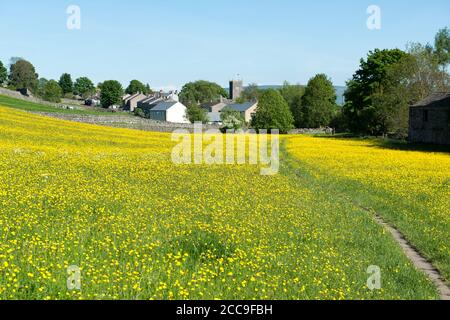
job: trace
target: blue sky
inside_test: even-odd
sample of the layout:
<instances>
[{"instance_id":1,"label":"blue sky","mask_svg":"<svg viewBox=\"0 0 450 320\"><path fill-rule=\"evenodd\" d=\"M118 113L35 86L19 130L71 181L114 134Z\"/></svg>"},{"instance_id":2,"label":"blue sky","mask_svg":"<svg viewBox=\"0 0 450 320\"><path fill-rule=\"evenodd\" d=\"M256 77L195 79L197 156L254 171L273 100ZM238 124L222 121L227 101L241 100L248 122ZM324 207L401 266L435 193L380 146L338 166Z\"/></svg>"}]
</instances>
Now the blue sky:
<instances>
[{"instance_id":1,"label":"blue sky","mask_svg":"<svg viewBox=\"0 0 450 320\"><path fill-rule=\"evenodd\" d=\"M11 56L25 57L35 65L40 76L57 79L64 72L70 72L74 77L87 76L96 82L111 79L120 80L125 86L132 78L147 82L154 88L173 86L180 87L186 82L202 79L214 81L224 85L239 73L246 83L281 84L284 80L304 84L317 73L325 73L331 77L336 85L343 85L358 67L359 59L375 48L405 48L407 41L430 42L441 27L450 26L450 0L411 1L403 0L317 0L313 1L285 0L131 0L124 1L89 0L53 0L27 1L0 1L0 60L7 64ZM366 26L368 5L376 4L381 8L382 30L371 31ZM81 8L81 30L67 30L67 6L74 4Z\"/></svg>"}]
</instances>

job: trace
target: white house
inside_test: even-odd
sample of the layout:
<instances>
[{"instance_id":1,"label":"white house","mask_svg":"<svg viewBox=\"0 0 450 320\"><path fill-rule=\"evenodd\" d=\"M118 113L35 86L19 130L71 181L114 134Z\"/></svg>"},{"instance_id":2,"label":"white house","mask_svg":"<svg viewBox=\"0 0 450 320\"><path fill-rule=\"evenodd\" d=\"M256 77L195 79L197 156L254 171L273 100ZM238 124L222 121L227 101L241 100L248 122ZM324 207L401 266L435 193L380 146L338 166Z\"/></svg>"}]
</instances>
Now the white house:
<instances>
[{"instance_id":1,"label":"white house","mask_svg":"<svg viewBox=\"0 0 450 320\"><path fill-rule=\"evenodd\" d=\"M166 102L161 102L149 110L149 115L150 119L160 121L175 123L189 123L189 122L186 116L186 112L187 108L181 103L177 101L164 101Z\"/></svg>"}]
</instances>

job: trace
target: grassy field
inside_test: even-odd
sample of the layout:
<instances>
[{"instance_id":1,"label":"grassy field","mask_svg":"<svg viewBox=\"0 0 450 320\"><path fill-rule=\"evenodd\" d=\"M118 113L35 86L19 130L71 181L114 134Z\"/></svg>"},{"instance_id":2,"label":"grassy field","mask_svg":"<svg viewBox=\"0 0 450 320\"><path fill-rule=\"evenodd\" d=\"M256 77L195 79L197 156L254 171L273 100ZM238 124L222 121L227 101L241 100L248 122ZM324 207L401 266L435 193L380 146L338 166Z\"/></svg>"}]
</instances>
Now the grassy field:
<instances>
[{"instance_id":1,"label":"grassy field","mask_svg":"<svg viewBox=\"0 0 450 320\"><path fill-rule=\"evenodd\" d=\"M450 149L436 148L437 152L427 151L418 151L403 143L386 143L380 140L340 139L301 137L294 137L288 141L288 151L301 161L299 165L332 190L338 192L364 206L374 210L403 233L409 241L437 267L448 281L450 280Z\"/></svg>"},{"instance_id":2,"label":"grassy field","mask_svg":"<svg viewBox=\"0 0 450 320\"><path fill-rule=\"evenodd\" d=\"M53 107L54 106L45 105L24 100L18 99L3 95L0 95L0 105L21 110L33 112L61 113L69 114L92 115L115 115L118 113L107 112L99 108L97 109L77 109L71 110Z\"/></svg>"},{"instance_id":3,"label":"grassy field","mask_svg":"<svg viewBox=\"0 0 450 320\"><path fill-rule=\"evenodd\" d=\"M403 189L391 195L399 197L398 208L391 202L382 213L400 227L410 222L404 233L413 230L424 239L423 251L448 253L448 217L439 212L448 203L433 194L448 192L448 187L436 172L424 169L442 162L447 179L449 155L420 153L410 157L411 167L405 162L385 161L391 158L389 150L384 150L386 157L376 157L373 169L383 173L380 177L352 158L353 152L340 152L337 140L319 138L289 137L283 138L290 155L283 153L281 174L273 176L261 176L257 165L176 165L171 162L172 143L170 135L87 125L46 118L0 106L0 299L327 299L436 299L437 293L431 282L411 264L389 234L374 221L372 216L348 199L330 188L330 181L322 176L327 172L338 180L355 181L390 196L391 181L402 180L407 171L411 180L420 171L419 180L400 183ZM74 291L67 290L67 268L70 264L81 267L82 290ZM367 288L367 268L372 265L380 266L382 274L382 289L373 291ZM362 142L352 147L369 158L382 150ZM413 201L421 211L416 222L406 211L408 201ZM342 184L342 192L354 196L351 182ZM423 205L408 196L413 192L423 196ZM442 270L449 270L445 256L438 264ZM339 167L336 163L347 162L357 167ZM313 149L329 143L330 149ZM354 192L357 201L367 199ZM363 177L375 181L368 186ZM420 248L421 242L410 237ZM429 214L437 217L425 217L427 208ZM347 169L351 176L344 176Z\"/></svg>"}]
</instances>

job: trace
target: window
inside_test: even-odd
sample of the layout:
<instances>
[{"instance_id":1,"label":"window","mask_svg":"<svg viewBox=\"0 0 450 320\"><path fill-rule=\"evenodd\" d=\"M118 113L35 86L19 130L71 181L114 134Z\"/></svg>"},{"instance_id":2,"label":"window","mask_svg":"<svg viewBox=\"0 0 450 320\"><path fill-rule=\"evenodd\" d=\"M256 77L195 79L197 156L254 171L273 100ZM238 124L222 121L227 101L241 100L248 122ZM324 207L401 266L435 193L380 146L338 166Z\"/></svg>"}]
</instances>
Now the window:
<instances>
[{"instance_id":1,"label":"window","mask_svg":"<svg viewBox=\"0 0 450 320\"><path fill-rule=\"evenodd\" d=\"M424 122L428 122L429 118L429 115L428 110L423 110L423 120Z\"/></svg>"}]
</instances>

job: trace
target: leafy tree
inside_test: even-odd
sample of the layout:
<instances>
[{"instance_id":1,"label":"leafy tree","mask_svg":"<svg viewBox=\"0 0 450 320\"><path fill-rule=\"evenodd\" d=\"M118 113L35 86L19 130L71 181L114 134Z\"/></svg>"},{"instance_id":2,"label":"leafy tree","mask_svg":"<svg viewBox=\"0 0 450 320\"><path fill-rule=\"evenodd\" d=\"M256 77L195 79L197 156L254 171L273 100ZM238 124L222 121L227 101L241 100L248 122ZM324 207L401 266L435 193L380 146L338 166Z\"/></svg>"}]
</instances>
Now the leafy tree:
<instances>
[{"instance_id":1,"label":"leafy tree","mask_svg":"<svg viewBox=\"0 0 450 320\"><path fill-rule=\"evenodd\" d=\"M70 74L66 73L62 74L59 81L59 85L63 91L63 93L64 95L68 93L73 93L74 89L73 84L73 82Z\"/></svg>"},{"instance_id":2,"label":"leafy tree","mask_svg":"<svg viewBox=\"0 0 450 320\"><path fill-rule=\"evenodd\" d=\"M10 66L21 60L25 60L24 58L20 57L11 57L10 60Z\"/></svg>"},{"instance_id":3,"label":"leafy tree","mask_svg":"<svg viewBox=\"0 0 450 320\"><path fill-rule=\"evenodd\" d=\"M285 81L283 85L280 89L280 92L283 97L289 105L292 105L295 99L300 96L300 97L304 95L305 91L305 87L301 85L297 84L298 85L291 85L289 82Z\"/></svg>"},{"instance_id":4,"label":"leafy tree","mask_svg":"<svg viewBox=\"0 0 450 320\"><path fill-rule=\"evenodd\" d=\"M435 46L434 50L438 60L438 64L445 70L447 66L450 62L450 31L446 26L446 28L439 30L435 38Z\"/></svg>"},{"instance_id":5,"label":"leafy tree","mask_svg":"<svg viewBox=\"0 0 450 320\"><path fill-rule=\"evenodd\" d=\"M292 113L294 117L294 123L296 127L301 127L301 117L300 119L301 111L301 98L303 97L305 90L304 86L298 85L292 85L285 81L280 91L280 92L283 97L288 104Z\"/></svg>"},{"instance_id":6,"label":"leafy tree","mask_svg":"<svg viewBox=\"0 0 450 320\"><path fill-rule=\"evenodd\" d=\"M38 81L38 83L36 93L39 97L44 98L45 90L46 84L47 86L48 80L45 78L40 78Z\"/></svg>"},{"instance_id":7,"label":"leafy tree","mask_svg":"<svg viewBox=\"0 0 450 320\"><path fill-rule=\"evenodd\" d=\"M222 123L222 128L226 130L238 130L242 128L245 122L244 118L240 112L229 107L225 107L221 112L220 116Z\"/></svg>"},{"instance_id":8,"label":"leafy tree","mask_svg":"<svg viewBox=\"0 0 450 320\"><path fill-rule=\"evenodd\" d=\"M43 98L48 101L52 102L59 103L63 94L62 88L60 86L55 80L49 80L45 85Z\"/></svg>"},{"instance_id":9,"label":"leafy tree","mask_svg":"<svg viewBox=\"0 0 450 320\"><path fill-rule=\"evenodd\" d=\"M308 84L305 89L305 93L302 99L300 110L298 117L298 123L299 127L310 128L315 128L327 126L329 125L336 111L336 92L331 80L324 74L319 74L309 80Z\"/></svg>"},{"instance_id":10,"label":"leafy tree","mask_svg":"<svg viewBox=\"0 0 450 320\"><path fill-rule=\"evenodd\" d=\"M440 70L440 63L438 58L434 53L434 49L420 44L415 43L408 45L408 54L397 63L392 65L387 68L385 77L373 94L372 99L376 107L374 117L380 125L380 132L384 134L390 134L400 138L405 138L408 132L409 106L414 104L430 95L432 92L444 90L450 79L448 74Z\"/></svg>"},{"instance_id":11,"label":"leafy tree","mask_svg":"<svg viewBox=\"0 0 450 320\"><path fill-rule=\"evenodd\" d=\"M6 81L8 77L7 70L1 61L0 62L0 86L2 86Z\"/></svg>"},{"instance_id":12,"label":"leafy tree","mask_svg":"<svg viewBox=\"0 0 450 320\"><path fill-rule=\"evenodd\" d=\"M344 114L348 122L348 127L354 132L360 133L375 134L379 134L382 126L378 121L376 117L376 107L373 102L372 96L379 87L386 75L388 67L397 63L408 54L398 49L388 50L382 50L376 49L368 53L367 60L361 59L360 64L360 69L354 74L353 79L347 83L348 88L345 94L346 103L344 107Z\"/></svg>"},{"instance_id":13,"label":"leafy tree","mask_svg":"<svg viewBox=\"0 0 450 320\"><path fill-rule=\"evenodd\" d=\"M193 106L195 105L213 101L218 101L222 97L227 97L227 93L225 89L218 85L218 84L206 81L200 80L201 81L192 82L185 84L182 89L179 96L181 102L187 106Z\"/></svg>"},{"instance_id":14,"label":"leafy tree","mask_svg":"<svg viewBox=\"0 0 450 320\"><path fill-rule=\"evenodd\" d=\"M141 82L137 80L132 80L127 88L126 87L125 93L132 95L138 93L148 94L148 89L146 85L145 85Z\"/></svg>"},{"instance_id":15,"label":"leafy tree","mask_svg":"<svg viewBox=\"0 0 450 320\"><path fill-rule=\"evenodd\" d=\"M76 80L74 86L74 93L78 95L80 95L84 98L87 98L92 95L95 91L95 87L93 83L89 78L85 77L81 77L77 79Z\"/></svg>"},{"instance_id":16,"label":"leafy tree","mask_svg":"<svg viewBox=\"0 0 450 320\"><path fill-rule=\"evenodd\" d=\"M198 122L206 123L209 121L207 113L207 110L202 108L196 104L191 105L187 107L186 115L188 119L191 123Z\"/></svg>"},{"instance_id":17,"label":"leafy tree","mask_svg":"<svg viewBox=\"0 0 450 320\"><path fill-rule=\"evenodd\" d=\"M35 70L34 66L29 62L23 59L18 59L15 63L11 64L10 68L9 81L11 86L17 89L28 89L34 91L36 90L38 79L38 75Z\"/></svg>"},{"instance_id":18,"label":"leafy tree","mask_svg":"<svg viewBox=\"0 0 450 320\"><path fill-rule=\"evenodd\" d=\"M100 98L102 107L107 108L113 105L117 105L121 103L123 94L124 93L122 85L117 81L113 80L109 80L104 82L103 82L101 86L101 96Z\"/></svg>"},{"instance_id":19,"label":"leafy tree","mask_svg":"<svg viewBox=\"0 0 450 320\"><path fill-rule=\"evenodd\" d=\"M237 102L239 103L243 103L249 101L249 102L258 101L259 98L262 92L262 91L257 84L253 83L245 87L240 97Z\"/></svg>"},{"instance_id":20,"label":"leafy tree","mask_svg":"<svg viewBox=\"0 0 450 320\"><path fill-rule=\"evenodd\" d=\"M294 127L293 125L294 119L287 103L278 90L270 89L264 91L260 96L256 113L252 120L252 126L258 130L263 129L276 129L280 130L280 133L286 133Z\"/></svg>"}]
</instances>

